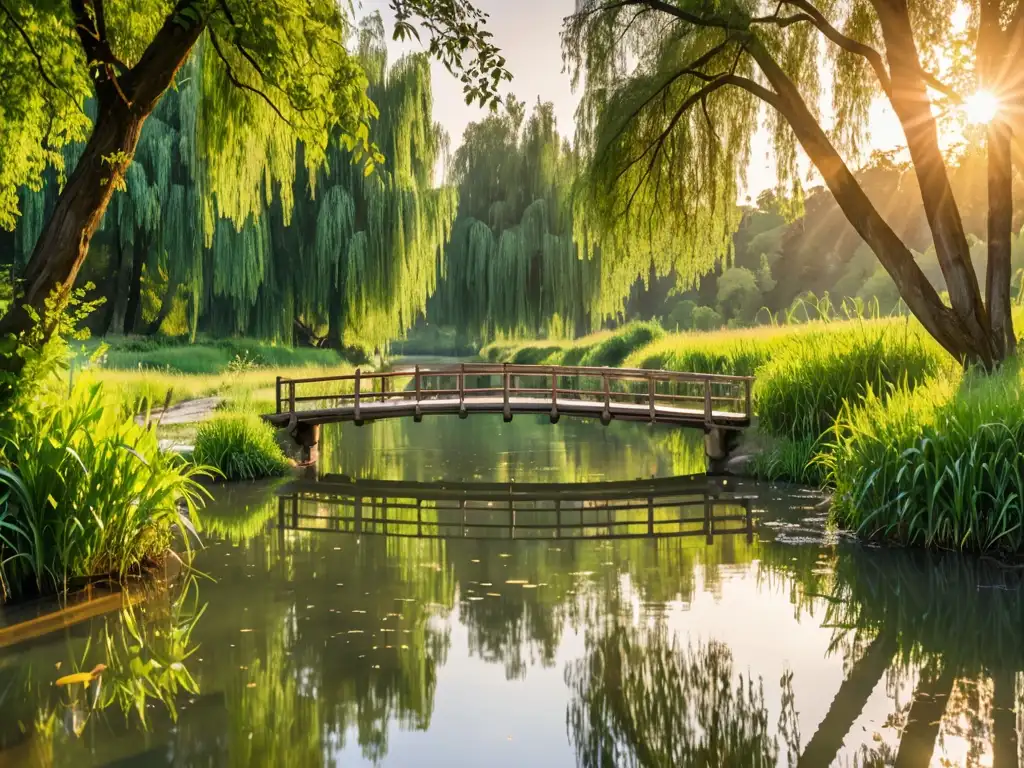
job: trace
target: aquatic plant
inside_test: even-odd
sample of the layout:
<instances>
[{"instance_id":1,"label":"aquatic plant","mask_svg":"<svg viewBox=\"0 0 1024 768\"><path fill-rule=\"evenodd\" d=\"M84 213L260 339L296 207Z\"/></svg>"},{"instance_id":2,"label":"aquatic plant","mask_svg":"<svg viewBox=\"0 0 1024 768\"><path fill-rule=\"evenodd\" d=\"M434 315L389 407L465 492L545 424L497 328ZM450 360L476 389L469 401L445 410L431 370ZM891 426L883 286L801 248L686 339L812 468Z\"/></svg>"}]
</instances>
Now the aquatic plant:
<instances>
[{"instance_id":1,"label":"aquatic plant","mask_svg":"<svg viewBox=\"0 0 1024 768\"><path fill-rule=\"evenodd\" d=\"M69 392L52 388L38 395L32 402L7 411L0 428L0 599L65 591L73 581L101 577L119 579L136 572L166 552L176 531L195 533L198 512L208 494L196 481L210 471L159 449L155 432L122 417L99 387L79 384ZM188 535L183 535L185 547L189 547Z\"/></svg>"},{"instance_id":2,"label":"aquatic plant","mask_svg":"<svg viewBox=\"0 0 1024 768\"><path fill-rule=\"evenodd\" d=\"M289 464L282 450L276 441L274 429L253 413L234 412L221 414L202 424L197 431L193 458L196 462L216 468L227 480L249 480L283 475L289 470Z\"/></svg>"},{"instance_id":3,"label":"aquatic plant","mask_svg":"<svg viewBox=\"0 0 1024 768\"><path fill-rule=\"evenodd\" d=\"M839 417L823 459L836 492L833 516L836 522L868 538L881 538L908 545L977 551L1018 552L1024 547L1024 397L1021 386L1021 363L1012 360L997 374L988 376L973 371L961 377L950 374L914 391L905 386L896 389L887 400L871 392L860 407L847 407Z\"/></svg>"}]
</instances>

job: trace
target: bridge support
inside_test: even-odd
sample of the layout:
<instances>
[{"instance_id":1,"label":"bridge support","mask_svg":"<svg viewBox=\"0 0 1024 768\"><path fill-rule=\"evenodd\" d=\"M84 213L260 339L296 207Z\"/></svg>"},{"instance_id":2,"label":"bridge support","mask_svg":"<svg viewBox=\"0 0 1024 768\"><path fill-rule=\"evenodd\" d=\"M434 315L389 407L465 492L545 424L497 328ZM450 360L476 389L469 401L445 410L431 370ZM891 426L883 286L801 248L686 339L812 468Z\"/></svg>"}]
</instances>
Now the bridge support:
<instances>
[{"instance_id":1,"label":"bridge support","mask_svg":"<svg viewBox=\"0 0 1024 768\"><path fill-rule=\"evenodd\" d=\"M734 451L739 443L741 433L735 430L718 427L706 429L704 439L708 471L708 475L718 475L727 474L726 467Z\"/></svg>"},{"instance_id":2,"label":"bridge support","mask_svg":"<svg viewBox=\"0 0 1024 768\"><path fill-rule=\"evenodd\" d=\"M301 459L300 463L306 465L312 465L317 463L319 459L319 446L321 427L317 424L298 423L289 433L297 448Z\"/></svg>"}]
</instances>

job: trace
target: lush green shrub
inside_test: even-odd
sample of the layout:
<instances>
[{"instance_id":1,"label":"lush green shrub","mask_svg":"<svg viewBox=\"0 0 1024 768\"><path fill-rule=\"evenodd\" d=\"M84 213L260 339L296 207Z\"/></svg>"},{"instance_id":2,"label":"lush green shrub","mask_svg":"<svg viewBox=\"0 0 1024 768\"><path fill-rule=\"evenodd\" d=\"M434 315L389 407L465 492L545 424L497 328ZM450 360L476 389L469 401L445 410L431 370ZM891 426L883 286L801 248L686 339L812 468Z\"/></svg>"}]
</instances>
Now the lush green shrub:
<instances>
[{"instance_id":1,"label":"lush green shrub","mask_svg":"<svg viewBox=\"0 0 1024 768\"><path fill-rule=\"evenodd\" d=\"M275 437L275 430L255 413L223 413L202 424L197 431L193 458L198 463L217 468L227 480L249 480L283 475L289 470L289 464Z\"/></svg>"},{"instance_id":2,"label":"lush green shrub","mask_svg":"<svg viewBox=\"0 0 1024 768\"><path fill-rule=\"evenodd\" d=\"M755 407L759 418L759 428L766 434L798 440L814 440L832 428L844 405L861 403L870 390L883 401L894 386L903 385L912 389L935 375L946 362L945 355L937 345L927 340L906 322L888 324L855 322L824 327L818 331L802 336L798 343L786 344L756 371Z\"/></svg>"},{"instance_id":3,"label":"lush green shrub","mask_svg":"<svg viewBox=\"0 0 1024 768\"><path fill-rule=\"evenodd\" d=\"M525 365L554 364L560 357L564 349L561 345L528 345L519 348L512 356L510 362L516 364Z\"/></svg>"},{"instance_id":4,"label":"lush green shrub","mask_svg":"<svg viewBox=\"0 0 1024 768\"><path fill-rule=\"evenodd\" d=\"M615 331L609 336L589 349L579 362L584 366L621 366L628 356L637 350L664 336L664 331L658 323L648 322L646 323L630 323Z\"/></svg>"},{"instance_id":5,"label":"lush green shrub","mask_svg":"<svg viewBox=\"0 0 1024 768\"><path fill-rule=\"evenodd\" d=\"M0 599L63 591L72 581L101 576L116 578L135 572L167 550L174 530L193 531L197 512L207 495L195 479L207 471L159 450L155 433L126 418L107 402L100 387L79 385L69 394L62 385L58 391L46 390L8 410L0 428Z\"/></svg>"},{"instance_id":6,"label":"lush green shrub","mask_svg":"<svg viewBox=\"0 0 1024 768\"><path fill-rule=\"evenodd\" d=\"M1019 362L1012 362L996 375L947 375L912 392L906 385L893 392L887 402L870 393L861 406L845 410L836 425L830 447L823 458L835 489L834 520L868 538L883 538L904 544L962 550L1020 552L1024 546L1024 400Z\"/></svg>"}]
</instances>

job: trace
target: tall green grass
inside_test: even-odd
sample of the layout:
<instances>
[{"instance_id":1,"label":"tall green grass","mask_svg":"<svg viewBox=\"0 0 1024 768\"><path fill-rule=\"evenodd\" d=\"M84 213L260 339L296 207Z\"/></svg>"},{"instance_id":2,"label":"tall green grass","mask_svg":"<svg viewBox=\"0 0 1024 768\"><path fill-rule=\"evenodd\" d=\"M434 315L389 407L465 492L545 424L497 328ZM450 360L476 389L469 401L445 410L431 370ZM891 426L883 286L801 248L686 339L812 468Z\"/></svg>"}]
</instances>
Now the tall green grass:
<instances>
[{"instance_id":1,"label":"tall green grass","mask_svg":"<svg viewBox=\"0 0 1024 768\"><path fill-rule=\"evenodd\" d=\"M235 412L221 414L202 424L197 431L193 457L196 462L216 468L228 480L251 480L285 475L291 466L276 440L274 429L255 414Z\"/></svg>"},{"instance_id":2,"label":"tall green grass","mask_svg":"<svg viewBox=\"0 0 1024 768\"><path fill-rule=\"evenodd\" d=\"M907 545L987 552L1019 553L1024 547L1024 404L1021 363L1013 360L997 374L948 374L912 391L904 385L885 400L871 393L861 406L846 409L835 424L831 448L820 457L835 488L834 520L866 538L885 539Z\"/></svg>"},{"instance_id":3,"label":"tall green grass","mask_svg":"<svg viewBox=\"0 0 1024 768\"><path fill-rule=\"evenodd\" d=\"M197 481L209 471L159 450L155 433L123 417L105 398L101 388L79 385L70 392L50 389L33 401L8 410L0 428L0 599L61 592L78 580L106 577L117 579L139 571L145 564L158 558L169 548L175 529L183 533L184 544L196 529L197 514L207 495Z\"/></svg>"},{"instance_id":4,"label":"tall green grass","mask_svg":"<svg viewBox=\"0 0 1024 768\"><path fill-rule=\"evenodd\" d=\"M843 408L863 402L869 391L884 400L894 387L901 385L911 390L936 375L943 366L951 363L938 345L905 321L874 323L854 321L801 334L798 341L785 344L756 370L755 402L761 431L769 435L796 440L815 440L832 428Z\"/></svg>"}]
</instances>

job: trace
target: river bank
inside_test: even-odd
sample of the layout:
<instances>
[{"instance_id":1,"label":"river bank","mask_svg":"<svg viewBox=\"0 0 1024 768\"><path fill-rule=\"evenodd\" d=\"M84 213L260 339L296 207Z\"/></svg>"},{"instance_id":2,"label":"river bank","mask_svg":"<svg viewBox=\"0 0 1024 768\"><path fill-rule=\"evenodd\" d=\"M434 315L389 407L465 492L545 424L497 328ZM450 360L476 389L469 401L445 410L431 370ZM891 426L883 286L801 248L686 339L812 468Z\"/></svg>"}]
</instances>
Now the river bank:
<instances>
[{"instance_id":1,"label":"river bank","mask_svg":"<svg viewBox=\"0 0 1024 768\"><path fill-rule=\"evenodd\" d=\"M1024 407L1021 364L1013 359L994 375L963 371L912 320L893 318L671 335L648 323L567 342L495 343L480 354L491 361L545 364L604 363L630 367L755 375L754 402L760 448L749 465L756 476L829 488L836 494L832 520L866 538L928 548L968 550L1017 558L1024 548Z\"/></svg>"}]
</instances>

